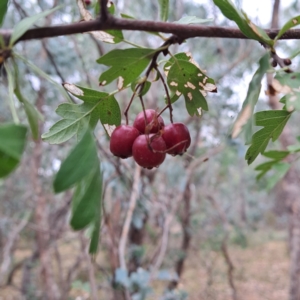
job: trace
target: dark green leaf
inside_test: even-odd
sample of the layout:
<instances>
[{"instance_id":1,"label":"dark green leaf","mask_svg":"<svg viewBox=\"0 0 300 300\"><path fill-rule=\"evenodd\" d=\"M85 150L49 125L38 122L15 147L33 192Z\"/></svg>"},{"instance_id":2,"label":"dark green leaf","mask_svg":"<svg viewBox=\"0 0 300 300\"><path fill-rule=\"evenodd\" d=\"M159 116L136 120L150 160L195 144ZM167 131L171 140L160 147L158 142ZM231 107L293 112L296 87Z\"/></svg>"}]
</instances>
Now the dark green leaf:
<instances>
[{"instance_id":1,"label":"dark green leaf","mask_svg":"<svg viewBox=\"0 0 300 300\"><path fill-rule=\"evenodd\" d=\"M143 71L146 68L155 52L156 51L152 49L142 48L132 48L120 50L120 49L113 50L101 57L97 61L97 63L112 67L103 73L102 73L99 79L101 85L106 85L118 78L121 77L119 83L118 88L121 89L126 86L130 83L134 81Z\"/></svg>"},{"instance_id":2,"label":"dark green leaf","mask_svg":"<svg viewBox=\"0 0 300 300\"><path fill-rule=\"evenodd\" d=\"M235 21L238 26L245 36L249 37L251 39L257 40L266 44L272 46L274 45L274 41L269 37L263 29L259 27L252 23L246 15L246 14L237 9L231 0L214 0L215 5L217 5L221 11L224 16L233 21Z\"/></svg>"},{"instance_id":3,"label":"dark green leaf","mask_svg":"<svg viewBox=\"0 0 300 300\"><path fill-rule=\"evenodd\" d=\"M59 6L52 9L45 11L33 16L22 19L18 24L14 27L13 32L10 39L10 45L13 45L22 35L40 19L45 17L52 13L61 7L62 6Z\"/></svg>"},{"instance_id":4,"label":"dark green leaf","mask_svg":"<svg viewBox=\"0 0 300 300\"><path fill-rule=\"evenodd\" d=\"M26 137L27 128L23 126L19 125L11 124L2 124L0 127L0 178L7 176L10 172L14 170L19 163L23 152L25 147Z\"/></svg>"},{"instance_id":5,"label":"dark green leaf","mask_svg":"<svg viewBox=\"0 0 300 300\"><path fill-rule=\"evenodd\" d=\"M99 115L100 121L108 135L110 136L115 127L120 125L121 123L121 112L118 103L114 97L115 96L111 96L106 98L98 104L97 108L97 112Z\"/></svg>"},{"instance_id":6,"label":"dark green leaf","mask_svg":"<svg viewBox=\"0 0 300 300\"><path fill-rule=\"evenodd\" d=\"M270 158L276 160L281 160L287 157L290 153L289 151L280 151L273 150L265 152L264 151L263 156L264 156L268 158Z\"/></svg>"},{"instance_id":7,"label":"dark green leaf","mask_svg":"<svg viewBox=\"0 0 300 300\"><path fill-rule=\"evenodd\" d=\"M277 35L274 40L277 41L285 32L294 27L299 25L300 20L300 16L296 16L296 17L291 18L289 21L285 23L283 27L282 27Z\"/></svg>"},{"instance_id":8,"label":"dark green leaf","mask_svg":"<svg viewBox=\"0 0 300 300\"><path fill-rule=\"evenodd\" d=\"M99 166L99 161L97 161L90 173L78 184L76 190L74 194L74 202L72 206L72 214L70 222L71 225L74 230L79 230L84 228L90 224L100 224L99 219L101 218L98 216L101 205L102 193L102 184L100 171Z\"/></svg>"},{"instance_id":9,"label":"dark green leaf","mask_svg":"<svg viewBox=\"0 0 300 300\"><path fill-rule=\"evenodd\" d=\"M98 248L100 234L101 220L102 217L101 212L101 207L102 197L100 197L100 201L97 201L96 205L95 206L95 212L93 227L91 235L91 240L90 244L89 251L90 254L94 254L97 252ZM102 184L103 180L102 173L99 179L101 190L100 192L99 190L99 195L102 196ZM98 207L97 205L98 203Z\"/></svg>"},{"instance_id":10,"label":"dark green leaf","mask_svg":"<svg viewBox=\"0 0 300 300\"><path fill-rule=\"evenodd\" d=\"M98 161L97 150L95 144L94 139L90 131L87 131L84 135L81 140L70 153L61 166L56 176L53 184L55 193L58 193L70 188L79 181L84 179L87 175L91 173Z\"/></svg>"},{"instance_id":11,"label":"dark green leaf","mask_svg":"<svg viewBox=\"0 0 300 300\"><path fill-rule=\"evenodd\" d=\"M259 112L254 115L255 121L257 126L263 126L263 128L258 131L253 135L252 140L252 144L248 149L245 157L248 163L251 164L259 154L264 152L271 138L273 142L278 138L285 126L291 115L291 113L287 111L283 110L274 110L272 111L263 111Z\"/></svg>"},{"instance_id":12,"label":"dark green leaf","mask_svg":"<svg viewBox=\"0 0 300 300\"><path fill-rule=\"evenodd\" d=\"M0 3L0 27L1 27L5 16L7 11L8 5L9 0L1 0Z\"/></svg>"},{"instance_id":13,"label":"dark green leaf","mask_svg":"<svg viewBox=\"0 0 300 300\"><path fill-rule=\"evenodd\" d=\"M253 112L257 102L260 93L261 87L261 81L263 77L267 71L269 67L269 53L266 53L259 61L259 67L255 73L249 85L248 91L241 110L237 118L233 127L232 134L232 138L236 138L244 128L245 131L246 143L247 145L251 142L253 123Z\"/></svg>"},{"instance_id":14,"label":"dark green leaf","mask_svg":"<svg viewBox=\"0 0 300 300\"><path fill-rule=\"evenodd\" d=\"M169 0L158 0L160 7L160 19L163 21L167 21L169 13Z\"/></svg>"},{"instance_id":15,"label":"dark green leaf","mask_svg":"<svg viewBox=\"0 0 300 300\"><path fill-rule=\"evenodd\" d=\"M146 81L143 88L142 95L143 96L148 92L151 86L151 82L147 81ZM131 85L131 90L134 91L138 83L139 82L133 82Z\"/></svg>"}]
</instances>

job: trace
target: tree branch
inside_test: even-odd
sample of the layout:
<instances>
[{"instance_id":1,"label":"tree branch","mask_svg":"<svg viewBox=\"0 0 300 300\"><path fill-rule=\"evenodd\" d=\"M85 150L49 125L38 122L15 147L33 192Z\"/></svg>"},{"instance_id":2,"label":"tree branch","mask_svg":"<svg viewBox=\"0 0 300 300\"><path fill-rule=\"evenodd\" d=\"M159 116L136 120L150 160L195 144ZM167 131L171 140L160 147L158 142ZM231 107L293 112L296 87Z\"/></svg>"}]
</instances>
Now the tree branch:
<instances>
[{"instance_id":1,"label":"tree branch","mask_svg":"<svg viewBox=\"0 0 300 300\"><path fill-rule=\"evenodd\" d=\"M110 16L106 21L100 20L85 21L77 23L47 27L34 28L27 31L18 41L23 41L28 40L54 37L88 32L91 31L117 29L122 30L145 31L150 31L174 34L181 38L185 39L195 37L210 37L242 39L249 39L237 28L214 26L188 25L172 23L151 21L136 20L115 18ZM283 34L280 39L300 39L300 29L292 29ZM6 41L10 36L12 34L12 30L1 29L0 34ZM266 29L266 33L273 39L279 31L278 29Z\"/></svg>"}]
</instances>

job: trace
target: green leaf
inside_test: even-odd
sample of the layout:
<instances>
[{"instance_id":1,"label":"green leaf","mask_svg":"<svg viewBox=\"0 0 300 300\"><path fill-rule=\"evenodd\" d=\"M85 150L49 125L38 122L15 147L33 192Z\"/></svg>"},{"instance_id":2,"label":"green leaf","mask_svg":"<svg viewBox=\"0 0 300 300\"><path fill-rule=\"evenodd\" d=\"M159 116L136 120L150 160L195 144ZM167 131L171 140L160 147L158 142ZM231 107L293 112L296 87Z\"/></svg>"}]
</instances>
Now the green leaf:
<instances>
[{"instance_id":1,"label":"green leaf","mask_svg":"<svg viewBox=\"0 0 300 300\"><path fill-rule=\"evenodd\" d=\"M106 98L98 104L97 109L97 111L99 115L100 121L102 124L107 134L110 136L115 128L121 124L121 113L119 105L114 96L111 96Z\"/></svg>"},{"instance_id":2,"label":"green leaf","mask_svg":"<svg viewBox=\"0 0 300 300\"><path fill-rule=\"evenodd\" d=\"M71 225L74 230L80 230L91 224L99 219L98 212L101 208L102 188L102 180L99 167L99 162L97 162L98 166L93 168L88 176L87 176L78 184L75 192L73 201L72 206L72 214L70 222Z\"/></svg>"},{"instance_id":3,"label":"green leaf","mask_svg":"<svg viewBox=\"0 0 300 300\"><path fill-rule=\"evenodd\" d=\"M36 15L22 19L18 24L14 27L13 32L11 36L9 45L12 46L22 35L40 19L45 17L52 13L58 9L62 7L60 6L58 6L54 8L53 9L47 10Z\"/></svg>"},{"instance_id":4,"label":"green leaf","mask_svg":"<svg viewBox=\"0 0 300 300\"><path fill-rule=\"evenodd\" d=\"M278 138L285 126L291 115L291 113L287 111L283 110L273 110L271 111L263 111L259 112L254 115L255 121L257 126L263 126L263 128L258 131L254 134L252 138L252 142L251 146L247 150L245 158L250 165L259 154L264 152L271 138L273 142Z\"/></svg>"},{"instance_id":5,"label":"green leaf","mask_svg":"<svg viewBox=\"0 0 300 300\"><path fill-rule=\"evenodd\" d=\"M270 158L276 160L281 160L287 157L290 153L289 151L280 151L273 150L265 152L264 151L263 156L264 156L268 158Z\"/></svg>"},{"instance_id":6,"label":"green leaf","mask_svg":"<svg viewBox=\"0 0 300 300\"><path fill-rule=\"evenodd\" d=\"M0 27L1 27L5 17L7 11L8 5L9 0L1 0L0 3Z\"/></svg>"},{"instance_id":7,"label":"green leaf","mask_svg":"<svg viewBox=\"0 0 300 300\"><path fill-rule=\"evenodd\" d=\"M101 214L101 207L102 197L100 197L100 201L97 201L98 207L96 204L95 211L94 222L92 231L91 236L91 240L90 244L89 251L90 254L94 254L97 252L98 248L100 234L101 220L102 215ZM102 189L103 175L101 174L99 179L101 190L99 191L99 195L102 196Z\"/></svg>"},{"instance_id":8,"label":"green leaf","mask_svg":"<svg viewBox=\"0 0 300 300\"><path fill-rule=\"evenodd\" d=\"M257 181L258 180L261 178L270 170L275 166L276 167L281 160L287 157L290 153L289 151L277 151L273 150L271 151L265 152L264 151L263 156L273 159L273 160L263 163L259 165L254 169L261 172L256 176Z\"/></svg>"},{"instance_id":9,"label":"green leaf","mask_svg":"<svg viewBox=\"0 0 300 300\"><path fill-rule=\"evenodd\" d=\"M143 96L150 90L151 86L151 82L147 81L146 81L144 85L143 90L141 95ZM131 85L131 89L134 93L135 87L136 89L137 84L139 84L138 80L139 81L138 79L137 81L132 83Z\"/></svg>"},{"instance_id":10,"label":"green leaf","mask_svg":"<svg viewBox=\"0 0 300 300\"><path fill-rule=\"evenodd\" d=\"M89 129L71 152L62 164L54 180L53 184L55 193L58 193L70 188L76 183L81 180L85 178L91 171L95 166L98 161L97 150L95 144L94 139Z\"/></svg>"},{"instance_id":11,"label":"green leaf","mask_svg":"<svg viewBox=\"0 0 300 300\"><path fill-rule=\"evenodd\" d=\"M140 75L147 66L156 50L144 48L130 48L128 49L119 49L113 50L98 59L97 63L112 67L103 73L102 73L99 79L101 85L106 85L121 76L120 82L122 83L117 87L120 89L132 82Z\"/></svg>"},{"instance_id":12,"label":"green leaf","mask_svg":"<svg viewBox=\"0 0 300 300\"><path fill-rule=\"evenodd\" d=\"M280 73L275 76L275 80L278 80L279 84L278 83L275 86L273 82L273 87L275 88L276 92L286 94L285 98L286 109L289 111L296 110L300 110L300 88L299 90L300 82L300 73Z\"/></svg>"},{"instance_id":13,"label":"green leaf","mask_svg":"<svg viewBox=\"0 0 300 300\"><path fill-rule=\"evenodd\" d=\"M31 62L26 58L14 52L14 56L20 59L27 65L36 73L43 78L55 85L68 102L72 102L68 94L63 87L54 80L47 74Z\"/></svg>"},{"instance_id":14,"label":"green leaf","mask_svg":"<svg viewBox=\"0 0 300 300\"><path fill-rule=\"evenodd\" d=\"M49 132L42 134L42 139L50 143L51 144L59 144L64 142L68 140L74 136L75 134L79 132L79 128L80 124L79 123L81 120L63 119L54 124L49 130Z\"/></svg>"},{"instance_id":15,"label":"green leaf","mask_svg":"<svg viewBox=\"0 0 300 300\"><path fill-rule=\"evenodd\" d=\"M39 138L39 123L38 125L39 120L43 120L43 116L39 113L33 104L32 104L24 98L19 89L19 87L18 86L15 90L15 94L18 99L21 103L23 103L25 111L31 130L33 138L36 140Z\"/></svg>"},{"instance_id":16,"label":"green leaf","mask_svg":"<svg viewBox=\"0 0 300 300\"><path fill-rule=\"evenodd\" d=\"M21 125L9 124L2 124L0 127L0 178L4 177L14 170L19 163L23 152L25 147L26 137L27 128Z\"/></svg>"},{"instance_id":17,"label":"green leaf","mask_svg":"<svg viewBox=\"0 0 300 300\"><path fill-rule=\"evenodd\" d=\"M291 145L287 147L288 151L293 153L300 152L300 144L294 144L296 145Z\"/></svg>"},{"instance_id":18,"label":"green leaf","mask_svg":"<svg viewBox=\"0 0 300 300\"><path fill-rule=\"evenodd\" d=\"M249 144L251 141L253 126L253 112L257 102L261 89L261 81L270 66L269 61L270 56L267 52L259 61L259 67L255 73L249 85L247 95L245 100L244 100L242 108L233 126L232 133L232 138L236 138L240 133L243 129L245 132L245 136L246 144Z\"/></svg>"},{"instance_id":19,"label":"green leaf","mask_svg":"<svg viewBox=\"0 0 300 300\"><path fill-rule=\"evenodd\" d=\"M246 14L237 9L231 0L214 0L215 5L218 6L224 16L233 21L235 21L238 26L245 36L249 37L251 39L257 40L261 42L265 43L273 48L274 42L266 33L263 29L253 24Z\"/></svg>"},{"instance_id":20,"label":"green leaf","mask_svg":"<svg viewBox=\"0 0 300 300\"><path fill-rule=\"evenodd\" d=\"M184 96L187 110L191 116L201 114L201 109L208 110L208 106L205 97L207 91L216 92L216 87L213 80L206 75L201 70L194 62L190 62L191 57L184 53L179 53L173 57L165 64L164 69L167 76L167 82L169 87L171 91L171 101L174 102L182 95Z\"/></svg>"},{"instance_id":21,"label":"green leaf","mask_svg":"<svg viewBox=\"0 0 300 300\"><path fill-rule=\"evenodd\" d=\"M292 166L288 163L284 162L276 162L272 167L273 170L274 168L274 174L268 178L267 179L267 184L266 189L269 191L284 177L290 168Z\"/></svg>"},{"instance_id":22,"label":"green leaf","mask_svg":"<svg viewBox=\"0 0 300 300\"><path fill-rule=\"evenodd\" d=\"M99 119L109 136L115 127L121 125L121 113L119 105L114 96L107 93L99 92L95 90L85 88L67 83L63 86L72 94L85 102L81 104L65 103L58 106L56 111L58 115L62 117L63 119L54 124L50 129L49 132L43 134L42 138L52 144L56 144L64 142L76 135L79 141L88 127L94 129Z\"/></svg>"},{"instance_id":23,"label":"green leaf","mask_svg":"<svg viewBox=\"0 0 300 300\"><path fill-rule=\"evenodd\" d=\"M203 19L198 18L195 16L185 16L183 17L179 20L172 23L183 24L200 24L207 23L213 21L213 18Z\"/></svg>"},{"instance_id":24,"label":"green leaf","mask_svg":"<svg viewBox=\"0 0 300 300\"><path fill-rule=\"evenodd\" d=\"M121 42L125 39L124 38L123 34L121 30L106 30L105 32L112 36L113 38L113 43L116 44Z\"/></svg>"},{"instance_id":25,"label":"green leaf","mask_svg":"<svg viewBox=\"0 0 300 300\"><path fill-rule=\"evenodd\" d=\"M300 19L300 15L297 16L292 18L287 22L284 25L280 30L276 37L275 37L274 41L276 42L285 32L294 27L299 25Z\"/></svg>"},{"instance_id":26,"label":"green leaf","mask_svg":"<svg viewBox=\"0 0 300 300\"><path fill-rule=\"evenodd\" d=\"M163 21L167 21L169 13L169 0L158 0L160 7L160 19Z\"/></svg>"}]
</instances>

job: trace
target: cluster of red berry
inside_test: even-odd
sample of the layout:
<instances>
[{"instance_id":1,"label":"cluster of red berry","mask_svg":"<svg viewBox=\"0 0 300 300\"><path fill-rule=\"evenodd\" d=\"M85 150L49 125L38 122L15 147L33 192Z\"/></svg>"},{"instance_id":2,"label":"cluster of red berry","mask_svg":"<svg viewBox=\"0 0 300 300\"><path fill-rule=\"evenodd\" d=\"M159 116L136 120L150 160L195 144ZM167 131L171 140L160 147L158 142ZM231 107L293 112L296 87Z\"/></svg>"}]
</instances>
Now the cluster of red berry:
<instances>
[{"instance_id":1,"label":"cluster of red berry","mask_svg":"<svg viewBox=\"0 0 300 300\"><path fill-rule=\"evenodd\" d=\"M189 130L183 123L174 123L165 126L162 117L157 115L156 110L148 109L138 114L132 126L128 125L120 125L112 133L110 141L110 151L116 156L122 158L127 158L133 156L136 163L145 168L150 169L157 167L165 160L166 154L174 155L180 155L184 153L190 145L191 141Z\"/></svg>"}]
</instances>

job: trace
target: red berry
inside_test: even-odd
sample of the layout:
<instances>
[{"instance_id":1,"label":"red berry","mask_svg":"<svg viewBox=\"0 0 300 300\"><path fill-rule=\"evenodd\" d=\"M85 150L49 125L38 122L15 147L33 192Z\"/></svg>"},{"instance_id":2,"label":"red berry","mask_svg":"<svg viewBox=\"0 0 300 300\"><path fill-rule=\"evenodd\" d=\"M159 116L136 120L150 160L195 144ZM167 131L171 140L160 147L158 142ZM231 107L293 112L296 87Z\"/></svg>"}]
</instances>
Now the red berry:
<instances>
[{"instance_id":1,"label":"red berry","mask_svg":"<svg viewBox=\"0 0 300 300\"><path fill-rule=\"evenodd\" d=\"M166 156L165 149L166 151L166 145L163 139L159 136L155 136L153 133L149 135L141 135L137 137L133 144L132 150L133 156L136 162L141 166L148 169L152 169L154 167L158 167L164 160Z\"/></svg>"},{"instance_id":2,"label":"red berry","mask_svg":"<svg viewBox=\"0 0 300 300\"><path fill-rule=\"evenodd\" d=\"M161 129L164 127L164 122L161 116L157 117L157 113L155 110L151 109L150 109L145 110L145 111L147 123L146 125L144 113L143 111L138 114L134 122L133 126L137 129L143 134L156 133Z\"/></svg>"},{"instance_id":3,"label":"red berry","mask_svg":"<svg viewBox=\"0 0 300 300\"><path fill-rule=\"evenodd\" d=\"M188 128L182 123L173 123L175 124L170 124L164 127L162 137L164 140L166 144L167 148L167 153L173 155L183 154L187 149L190 146L191 140L190 134Z\"/></svg>"},{"instance_id":4,"label":"red berry","mask_svg":"<svg viewBox=\"0 0 300 300\"><path fill-rule=\"evenodd\" d=\"M135 140L139 135L139 131L135 128L131 126L127 125L119 125L113 132L110 139L110 150L115 156L123 158L127 158L131 156L132 156L132 147Z\"/></svg>"},{"instance_id":5,"label":"red berry","mask_svg":"<svg viewBox=\"0 0 300 300\"><path fill-rule=\"evenodd\" d=\"M86 0L84 1L87 6L91 5L91 0Z\"/></svg>"}]
</instances>

